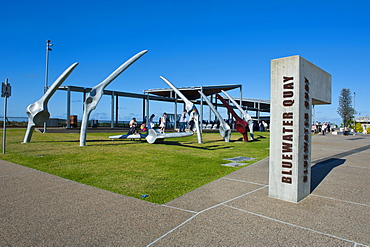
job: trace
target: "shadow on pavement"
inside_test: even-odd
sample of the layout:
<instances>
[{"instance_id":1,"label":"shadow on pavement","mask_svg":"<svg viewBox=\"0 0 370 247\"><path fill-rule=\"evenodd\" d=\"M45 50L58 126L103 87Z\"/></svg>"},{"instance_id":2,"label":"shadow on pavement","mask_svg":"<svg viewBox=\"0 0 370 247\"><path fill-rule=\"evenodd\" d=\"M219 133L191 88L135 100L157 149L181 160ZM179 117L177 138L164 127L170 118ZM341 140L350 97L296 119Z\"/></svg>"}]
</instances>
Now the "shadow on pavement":
<instances>
[{"instance_id":1,"label":"shadow on pavement","mask_svg":"<svg viewBox=\"0 0 370 247\"><path fill-rule=\"evenodd\" d=\"M312 193L315 189L324 179L331 171L332 169L345 163L346 159L329 158L329 159L321 161L322 162L316 163L313 167L312 165L311 174L311 191Z\"/></svg>"}]
</instances>

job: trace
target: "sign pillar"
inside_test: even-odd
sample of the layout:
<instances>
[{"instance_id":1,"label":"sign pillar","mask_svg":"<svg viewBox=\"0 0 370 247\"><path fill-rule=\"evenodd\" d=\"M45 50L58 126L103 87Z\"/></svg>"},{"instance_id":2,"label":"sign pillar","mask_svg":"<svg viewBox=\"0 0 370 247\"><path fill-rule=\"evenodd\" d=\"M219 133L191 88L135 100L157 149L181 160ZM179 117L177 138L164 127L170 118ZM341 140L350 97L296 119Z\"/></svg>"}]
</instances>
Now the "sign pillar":
<instances>
[{"instance_id":1,"label":"sign pillar","mask_svg":"<svg viewBox=\"0 0 370 247\"><path fill-rule=\"evenodd\" d=\"M299 56L292 56L278 59L271 60L271 112L269 176L269 196L275 198L291 202L299 202L311 193L311 135L312 113L312 105L321 104L331 104L331 75L318 67Z\"/></svg>"},{"instance_id":2,"label":"sign pillar","mask_svg":"<svg viewBox=\"0 0 370 247\"><path fill-rule=\"evenodd\" d=\"M2 88L1 97L4 97L4 112L3 129L3 146L2 153L5 154L6 150L6 129L7 111L7 100L11 95L11 87L9 83L8 84L8 79L6 79L5 83L2 83Z\"/></svg>"}]
</instances>

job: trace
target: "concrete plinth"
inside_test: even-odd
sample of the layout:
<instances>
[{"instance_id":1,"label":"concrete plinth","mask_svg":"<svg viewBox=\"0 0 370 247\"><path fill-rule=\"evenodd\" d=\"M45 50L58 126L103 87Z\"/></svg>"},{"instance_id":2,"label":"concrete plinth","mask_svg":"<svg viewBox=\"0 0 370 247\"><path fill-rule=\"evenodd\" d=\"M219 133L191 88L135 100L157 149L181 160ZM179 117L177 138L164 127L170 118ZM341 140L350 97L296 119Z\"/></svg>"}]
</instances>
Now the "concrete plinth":
<instances>
[{"instance_id":1,"label":"concrete plinth","mask_svg":"<svg viewBox=\"0 0 370 247\"><path fill-rule=\"evenodd\" d=\"M271 60L271 111L269 179L269 196L275 198L293 202L298 202L310 194L311 164L311 135L312 113L312 105L321 104L331 104L331 75L299 56L292 56L278 59Z\"/></svg>"}]
</instances>

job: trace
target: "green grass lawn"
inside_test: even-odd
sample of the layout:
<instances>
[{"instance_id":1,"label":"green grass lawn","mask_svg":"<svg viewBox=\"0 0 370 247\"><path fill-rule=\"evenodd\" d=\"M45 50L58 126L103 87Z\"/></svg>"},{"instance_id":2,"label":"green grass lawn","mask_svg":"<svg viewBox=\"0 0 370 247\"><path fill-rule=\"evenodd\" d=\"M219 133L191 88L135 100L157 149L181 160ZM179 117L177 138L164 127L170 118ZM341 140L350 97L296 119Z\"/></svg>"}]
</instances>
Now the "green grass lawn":
<instances>
[{"instance_id":1,"label":"green grass lawn","mask_svg":"<svg viewBox=\"0 0 370 247\"><path fill-rule=\"evenodd\" d=\"M1 154L0 159L8 161L52 174L81 183L125 195L141 199L144 194L150 195L143 200L161 204L167 202L181 195L226 175L241 168L228 167L220 165L231 162L222 159L239 156L256 158L245 164L251 164L268 156L269 138L269 132L256 132L257 141L245 142L241 141L241 134L233 132L231 136L231 141L227 143L223 141L219 133L203 133L203 144L198 144L196 135L188 137L165 139L163 144L148 144L145 139L133 141L129 140L108 140L109 133L87 133L86 147L79 147L79 134L42 133L34 132L31 143L22 144L25 133L25 129L7 129L7 137L6 154Z\"/></svg>"}]
</instances>

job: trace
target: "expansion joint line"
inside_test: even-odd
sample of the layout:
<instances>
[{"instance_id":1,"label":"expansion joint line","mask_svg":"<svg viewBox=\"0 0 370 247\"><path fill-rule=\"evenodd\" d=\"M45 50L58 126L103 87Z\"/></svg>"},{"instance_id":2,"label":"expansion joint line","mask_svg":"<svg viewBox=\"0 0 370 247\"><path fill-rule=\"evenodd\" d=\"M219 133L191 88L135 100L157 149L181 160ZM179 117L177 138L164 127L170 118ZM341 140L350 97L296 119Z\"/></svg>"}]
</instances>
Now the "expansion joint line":
<instances>
[{"instance_id":1,"label":"expansion joint line","mask_svg":"<svg viewBox=\"0 0 370 247\"><path fill-rule=\"evenodd\" d=\"M166 236L174 231L187 223L197 216L209 210L225 204L240 198L258 191L267 187L269 187L264 185L264 186L254 190L241 195L234 198L230 199L226 201L213 206L200 211L195 214L180 224L169 231L158 238L147 245L148 246L150 246Z\"/></svg>"},{"instance_id":2,"label":"expansion joint line","mask_svg":"<svg viewBox=\"0 0 370 247\"><path fill-rule=\"evenodd\" d=\"M319 234L337 239L344 241L346 241L354 244L354 246L360 245L363 246L367 246L362 244L354 242L354 241L346 239L329 234L315 230L301 226L291 223L280 220L263 215L259 214L249 211L235 207L228 205L224 204L224 206L240 211L254 215L260 217L270 220L287 225L299 228L305 230L313 232Z\"/></svg>"},{"instance_id":3,"label":"expansion joint line","mask_svg":"<svg viewBox=\"0 0 370 247\"><path fill-rule=\"evenodd\" d=\"M339 201L341 202L353 204L367 207L370 207L370 205L359 203L354 202L350 201L342 200L334 198L323 196L318 195L314 194L310 194L313 196L319 197L332 200Z\"/></svg>"},{"instance_id":4,"label":"expansion joint line","mask_svg":"<svg viewBox=\"0 0 370 247\"><path fill-rule=\"evenodd\" d=\"M261 186L268 186L268 185L257 183L248 181L235 179L223 177L222 179L230 180L232 181L241 182L253 184Z\"/></svg>"}]
</instances>

